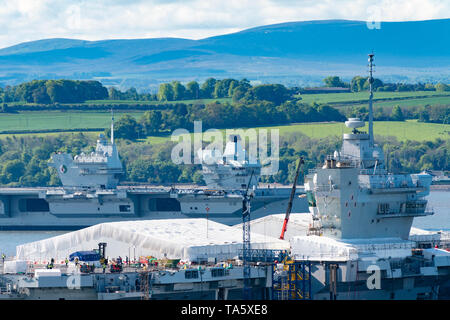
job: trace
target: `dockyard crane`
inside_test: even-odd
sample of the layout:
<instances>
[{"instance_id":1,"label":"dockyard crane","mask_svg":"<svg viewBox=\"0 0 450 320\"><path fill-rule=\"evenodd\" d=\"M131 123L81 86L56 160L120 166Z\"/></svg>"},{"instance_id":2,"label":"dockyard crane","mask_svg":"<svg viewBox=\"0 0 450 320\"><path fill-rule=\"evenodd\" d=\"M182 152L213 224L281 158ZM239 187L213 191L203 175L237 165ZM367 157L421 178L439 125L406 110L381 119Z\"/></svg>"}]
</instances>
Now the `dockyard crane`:
<instances>
[{"instance_id":1,"label":"dockyard crane","mask_svg":"<svg viewBox=\"0 0 450 320\"><path fill-rule=\"evenodd\" d=\"M251 299L251 279L250 256L251 250L250 227L250 203L253 196L253 192L249 192L250 183L252 179L253 175L253 169L246 189L243 193L243 207L242 211L243 227L243 248L242 252L243 258L243 278L244 282L243 291L243 299L247 300Z\"/></svg>"},{"instance_id":2,"label":"dockyard crane","mask_svg":"<svg viewBox=\"0 0 450 320\"><path fill-rule=\"evenodd\" d=\"M293 199L295 195L296 190L296 186L301 166L305 163L304 162L303 157L300 157L299 161L297 166L296 173L291 191L291 192L287 209L282 229L280 237L281 240L284 240L284 236L287 229L287 226L290 214L292 209Z\"/></svg>"}]
</instances>

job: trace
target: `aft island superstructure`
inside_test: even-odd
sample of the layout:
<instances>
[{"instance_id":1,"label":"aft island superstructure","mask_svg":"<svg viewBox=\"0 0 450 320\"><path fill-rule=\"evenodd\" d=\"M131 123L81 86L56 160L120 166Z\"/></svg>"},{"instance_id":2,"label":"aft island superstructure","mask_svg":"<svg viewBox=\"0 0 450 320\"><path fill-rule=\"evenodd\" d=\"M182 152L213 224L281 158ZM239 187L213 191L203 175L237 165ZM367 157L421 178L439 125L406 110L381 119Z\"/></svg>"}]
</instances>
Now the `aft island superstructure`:
<instances>
[{"instance_id":1,"label":"aft island superstructure","mask_svg":"<svg viewBox=\"0 0 450 320\"><path fill-rule=\"evenodd\" d=\"M433 214L427 207L426 197L429 193L432 177L427 173L411 174L392 174L386 168L385 159L382 148L376 145L373 138L372 107L372 68L373 54L369 54L370 74L369 78L370 90L369 119L368 132L359 131L365 126L365 122L357 118L351 118L344 124L353 131L343 134L343 142L341 150L328 157L323 165L310 172L306 179L305 186L312 219L307 235L296 236L291 239L292 253L296 260L315 262L317 267L312 274L316 281L313 289L316 299L435 299L448 290L450 282L450 253L441 248L430 248L412 240L410 233L413 219Z\"/></svg>"}]
</instances>

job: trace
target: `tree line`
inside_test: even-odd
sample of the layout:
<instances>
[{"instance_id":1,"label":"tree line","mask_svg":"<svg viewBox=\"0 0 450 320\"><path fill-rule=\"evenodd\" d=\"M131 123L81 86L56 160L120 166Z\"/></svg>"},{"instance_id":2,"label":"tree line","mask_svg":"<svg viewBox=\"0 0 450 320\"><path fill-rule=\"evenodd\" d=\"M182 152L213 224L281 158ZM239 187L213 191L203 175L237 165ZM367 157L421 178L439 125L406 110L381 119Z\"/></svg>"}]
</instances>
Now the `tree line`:
<instances>
[{"instance_id":1,"label":"tree line","mask_svg":"<svg viewBox=\"0 0 450 320\"><path fill-rule=\"evenodd\" d=\"M76 103L83 102L87 100L101 100L108 97L108 90L98 81L59 80L34 80L12 87L8 87L0 90L0 102L21 102L41 104L68 103Z\"/></svg>"},{"instance_id":2,"label":"tree line","mask_svg":"<svg viewBox=\"0 0 450 320\"><path fill-rule=\"evenodd\" d=\"M19 102L41 104L70 103L82 103L88 100L105 100L154 101L171 101L209 99L232 98L233 102L253 100L265 100L280 104L294 94L302 92L303 88L296 87L288 88L280 84L267 84L252 86L249 80L245 79L238 80L230 78L220 80L213 78L208 78L201 84L196 81L191 81L183 85L179 80L160 84L158 93L140 93L133 87L123 91L114 87L106 88L98 81L60 80L35 80L14 86L0 87L0 103ZM443 83L418 83L414 84L398 83L384 83L379 79L374 78L373 87L375 91L450 91L450 85ZM343 81L337 76L330 76L323 79L325 87L340 87L349 88L354 92L367 91L369 87L368 77L354 76L349 83Z\"/></svg>"},{"instance_id":3,"label":"tree line","mask_svg":"<svg viewBox=\"0 0 450 320\"><path fill-rule=\"evenodd\" d=\"M374 78L372 85L374 91L385 92L393 92L416 91L440 91L438 92L450 91L450 85L441 82L436 84L430 83L418 83L414 84L402 83L384 83L380 79ZM369 91L369 77L365 77L357 76L353 77L349 83L343 81L337 76L330 76L323 79L326 87L335 87L350 88L352 92Z\"/></svg>"},{"instance_id":4,"label":"tree line","mask_svg":"<svg viewBox=\"0 0 450 320\"><path fill-rule=\"evenodd\" d=\"M135 88L129 88L125 92L113 87L108 89L97 81L53 80L35 80L11 87L0 88L0 102L6 103L11 102L18 102L39 104L76 103L82 103L88 100L107 100L154 101L173 101L186 100L231 98L235 101L245 100L265 100L280 103L288 99L294 92L279 84L266 84L253 87L247 79L238 80L234 79L226 79L220 80L213 78L209 78L200 85L197 81L191 81L184 85L179 81L175 81L160 84L158 94L146 93L138 93Z\"/></svg>"},{"instance_id":5,"label":"tree line","mask_svg":"<svg viewBox=\"0 0 450 320\"><path fill-rule=\"evenodd\" d=\"M7 186L61 186L56 169L47 167L48 160L53 152L68 152L74 156L82 152L89 153L94 150L95 139L82 133L75 133L52 136L29 136L23 137L13 136L0 140L0 184ZM157 184L190 183L204 184L200 165L176 165L171 160L171 153L174 143L170 141L156 145L124 140L118 140L117 145L125 171L121 178L121 183L152 183ZM399 142L394 137L382 137L376 136L377 143L382 146L386 156L388 169L395 173L408 173L419 172L423 170L450 170L450 139L418 142L414 141ZM290 133L280 137L279 171L275 175L261 177L261 182L274 183L292 183L295 175L295 162L300 156L304 156L306 167L304 172L323 163L327 155L332 153L341 147L341 138L333 136L319 139L309 137L300 133Z\"/></svg>"}]
</instances>

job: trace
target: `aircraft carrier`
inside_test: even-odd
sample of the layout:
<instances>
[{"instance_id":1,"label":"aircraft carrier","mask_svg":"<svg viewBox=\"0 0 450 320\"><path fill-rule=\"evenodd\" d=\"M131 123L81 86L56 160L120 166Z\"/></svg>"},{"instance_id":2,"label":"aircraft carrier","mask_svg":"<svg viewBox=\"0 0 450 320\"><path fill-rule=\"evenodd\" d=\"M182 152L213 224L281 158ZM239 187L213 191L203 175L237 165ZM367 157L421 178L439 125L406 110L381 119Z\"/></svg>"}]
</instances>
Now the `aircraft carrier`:
<instances>
[{"instance_id":1,"label":"aircraft carrier","mask_svg":"<svg viewBox=\"0 0 450 320\"><path fill-rule=\"evenodd\" d=\"M17 246L15 260L5 261L0 283L0 299L225 299L328 300L419 300L450 299L450 233L430 232L410 228L414 219L432 215L433 211L428 208L426 197L429 193L432 178L428 173L408 174L394 174L387 170L382 149L374 141L372 112L372 68L373 54L369 54L370 76L369 123L368 132L361 131L365 124L361 119L351 118L345 123L352 133L344 133L342 148L326 158L325 162L309 172L304 185L310 213L295 213L290 216L272 214L258 218L253 216L253 200L240 198L240 209L241 216L252 215L253 219L233 227L204 219L172 219L105 223L51 238ZM57 264L58 268L47 270L42 267L54 258L62 260L70 253L81 255L98 244L99 248L108 243L108 259L127 255L125 267L121 272L82 272L81 266L64 266L64 260ZM69 172L70 161L61 163L59 156L53 159L55 167L65 166L61 172ZM154 266L153 259L166 265ZM138 253L132 259L131 248Z\"/></svg>"},{"instance_id":2,"label":"aircraft carrier","mask_svg":"<svg viewBox=\"0 0 450 320\"><path fill-rule=\"evenodd\" d=\"M57 170L63 187L4 188L0 188L0 230L74 230L105 222L135 220L189 218L206 218L229 225L241 223L242 190L248 187L254 189L253 218L261 217L268 214L284 212L290 195L290 187L257 187L262 165L258 162L254 164L247 159L239 136L231 136L221 157L207 163L203 162L202 173L208 186L187 188L144 186L119 186L119 179L123 172L123 168L115 142L113 133L110 140L100 133L95 151L89 154L80 154L75 156L65 153L56 153L52 155L49 165ZM300 196L304 193L300 187L294 200L294 212L304 212L308 210L305 198ZM114 133L114 120L110 131ZM203 155L208 155L207 149Z\"/></svg>"}]
</instances>

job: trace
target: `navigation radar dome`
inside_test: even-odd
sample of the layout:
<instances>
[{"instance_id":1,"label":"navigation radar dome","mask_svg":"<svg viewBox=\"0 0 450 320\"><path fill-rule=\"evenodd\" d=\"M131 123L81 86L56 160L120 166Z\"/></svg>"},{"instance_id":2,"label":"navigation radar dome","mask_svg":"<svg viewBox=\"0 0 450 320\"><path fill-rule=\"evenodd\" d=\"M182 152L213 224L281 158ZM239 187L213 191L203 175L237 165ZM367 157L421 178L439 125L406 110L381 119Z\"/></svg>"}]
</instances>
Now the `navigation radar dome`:
<instances>
[{"instance_id":1,"label":"navigation radar dome","mask_svg":"<svg viewBox=\"0 0 450 320\"><path fill-rule=\"evenodd\" d=\"M345 122L345 125L349 128L354 129L358 128L363 127L365 126L365 122L361 120L358 118L349 118L349 120Z\"/></svg>"},{"instance_id":2,"label":"navigation radar dome","mask_svg":"<svg viewBox=\"0 0 450 320\"><path fill-rule=\"evenodd\" d=\"M380 159L381 153L379 150L374 150L372 154L373 158L376 159Z\"/></svg>"}]
</instances>

